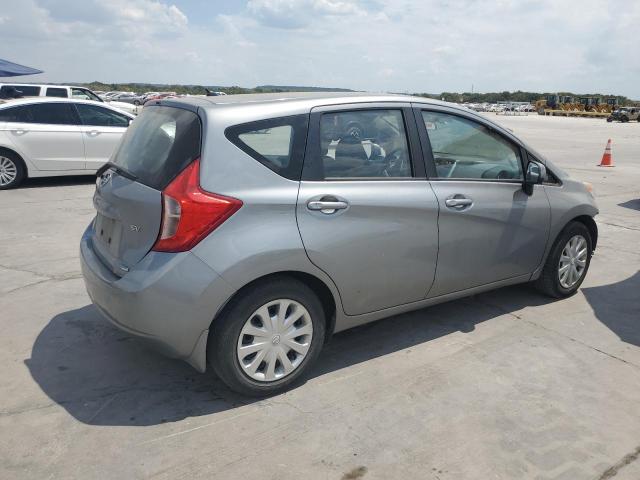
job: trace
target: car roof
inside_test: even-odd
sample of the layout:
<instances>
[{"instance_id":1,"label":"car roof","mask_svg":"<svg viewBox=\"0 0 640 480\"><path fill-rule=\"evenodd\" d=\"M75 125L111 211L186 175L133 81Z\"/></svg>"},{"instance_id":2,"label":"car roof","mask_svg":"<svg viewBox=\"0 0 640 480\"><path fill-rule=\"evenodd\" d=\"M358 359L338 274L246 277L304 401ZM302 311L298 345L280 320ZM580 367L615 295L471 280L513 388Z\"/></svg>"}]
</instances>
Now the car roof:
<instances>
[{"instance_id":1,"label":"car roof","mask_svg":"<svg viewBox=\"0 0 640 480\"><path fill-rule=\"evenodd\" d=\"M238 105L279 103L283 102L292 103L303 103L315 106L348 103L375 102L414 102L452 105L428 98L399 94L358 92L297 92L262 93L240 94L212 96L184 97L171 100L194 104L201 107L230 106Z\"/></svg>"},{"instance_id":2,"label":"car roof","mask_svg":"<svg viewBox=\"0 0 640 480\"><path fill-rule=\"evenodd\" d=\"M44 103L70 103L96 105L123 113L132 118L136 118L132 114L111 106L107 103L99 103L93 100L87 100L72 98L51 97L35 96L30 97L25 97L13 99L4 99L0 100L0 109L21 105Z\"/></svg>"},{"instance_id":3,"label":"car roof","mask_svg":"<svg viewBox=\"0 0 640 480\"><path fill-rule=\"evenodd\" d=\"M0 86L16 86L43 87L66 88L78 88L82 89L91 90L89 88L80 86L68 85L49 84L43 83L28 83L8 82L0 82Z\"/></svg>"},{"instance_id":4,"label":"car roof","mask_svg":"<svg viewBox=\"0 0 640 480\"><path fill-rule=\"evenodd\" d=\"M200 109L222 114L235 112L229 116L238 122L244 117L247 121L251 119L256 120L276 115L290 115L307 113L315 107L366 103L416 103L424 105L441 106L480 118L484 121L489 121L469 108L457 104L445 102L429 98L402 94L358 92L280 92L274 93L239 94L219 96L196 96L169 98L148 101L144 106L164 105L195 110Z\"/></svg>"},{"instance_id":5,"label":"car roof","mask_svg":"<svg viewBox=\"0 0 640 480\"><path fill-rule=\"evenodd\" d=\"M402 94L358 92L282 92L276 93L242 94L219 96L196 96L172 98L149 101L145 104L145 109L149 106L171 106L193 110L203 109L220 118L217 127L225 124L229 125L274 117L307 113L315 107L367 103L411 103L444 107L450 111L456 111L473 118L502 132L520 145L527 145L511 131L494 121L464 106L458 104L441 101L429 98ZM538 155L544 160L543 155Z\"/></svg>"},{"instance_id":6,"label":"car roof","mask_svg":"<svg viewBox=\"0 0 640 480\"><path fill-rule=\"evenodd\" d=\"M153 100L145 105L165 105L193 109L200 108L214 112L220 112L229 110L246 112L248 116L261 112L266 115L270 112L277 114L287 114L291 115L308 112L315 107L350 104L367 103L416 103L441 106L467 113L476 113L466 107L429 98L401 94L357 92L282 92L280 93L265 93L239 94L219 96L193 96Z\"/></svg>"}]
</instances>

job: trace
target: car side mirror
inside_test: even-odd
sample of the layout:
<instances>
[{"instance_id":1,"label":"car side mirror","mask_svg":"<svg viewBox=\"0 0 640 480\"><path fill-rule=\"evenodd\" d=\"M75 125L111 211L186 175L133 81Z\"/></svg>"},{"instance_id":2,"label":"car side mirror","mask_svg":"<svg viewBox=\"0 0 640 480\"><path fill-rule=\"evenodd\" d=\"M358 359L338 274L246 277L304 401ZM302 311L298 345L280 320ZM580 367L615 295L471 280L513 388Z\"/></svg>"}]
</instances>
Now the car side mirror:
<instances>
[{"instance_id":1,"label":"car side mirror","mask_svg":"<svg viewBox=\"0 0 640 480\"><path fill-rule=\"evenodd\" d=\"M534 185L543 183L546 177L546 169L544 165L538 162L530 161L527 166L523 188L525 192L529 195L533 195L533 189Z\"/></svg>"}]
</instances>

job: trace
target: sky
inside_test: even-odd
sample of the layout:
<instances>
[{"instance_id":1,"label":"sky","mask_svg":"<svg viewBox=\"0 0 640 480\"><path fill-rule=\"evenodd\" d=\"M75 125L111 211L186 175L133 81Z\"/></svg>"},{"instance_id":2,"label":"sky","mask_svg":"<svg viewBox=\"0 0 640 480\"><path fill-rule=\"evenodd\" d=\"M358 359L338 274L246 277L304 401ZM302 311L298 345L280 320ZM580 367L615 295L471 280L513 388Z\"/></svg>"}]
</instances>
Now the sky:
<instances>
[{"instance_id":1,"label":"sky","mask_svg":"<svg viewBox=\"0 0 640 480\"><path fill-rule=\"evenodd\" d=\"M197 84L229 86L288 85L338 87L372 91L415 92L470 91L485 92L510 90L618 94L640 100L640 0L247 0L3 0L0 15L0 58L45 70L43 75L24 77L24 81L77 82L93 81Z\"/></svg>"}]
</instances>

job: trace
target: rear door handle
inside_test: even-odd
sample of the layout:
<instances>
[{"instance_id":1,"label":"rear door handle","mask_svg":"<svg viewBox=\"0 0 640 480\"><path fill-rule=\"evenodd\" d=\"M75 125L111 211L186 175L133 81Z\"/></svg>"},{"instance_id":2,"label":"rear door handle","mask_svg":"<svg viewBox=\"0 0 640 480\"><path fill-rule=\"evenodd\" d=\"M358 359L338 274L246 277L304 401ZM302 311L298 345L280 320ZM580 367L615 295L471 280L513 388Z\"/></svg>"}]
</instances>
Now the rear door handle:
<instances>
[{"instance_id":1,"label":"rear door handle","mask_svg":"<svg viewBox=\"0 0 640 480\"><path fill-rule=\"evenodd\" d=\"M90 136L96 136L100 134L101 133L97 130L91 130L86 133Z\"/></svg>"},{"instance_id":2,"label":"rear door handle","mask_svg":"<svg viewBox=\"0 0 640 480\"><path fill-rule=\"evenodd\" d=\"M13 133L18 135L22 135L22 134L26 133L27 130L23 129L15 129L11 131L13 132Z\"/></svg>"},{"instance_id":3,"label":"rear door handle","mask_svg":"<svg viewBox=\"0 0 640 480\"><path fill-rule=\"evenodd\" d=\"M332 201L315 200L307 202L307 206L309 210L319 211L325 214L332 214L339 210L345 209L348 207L348 203L344 201Z\"/></svg>"},{"instance_id":4,"label":"rear door handle","mask_svg":"<svg viewBox=\"0 0 640 480\"><path fill-rule=\"evenodd\" d=\"M445 203L447 207L460 209L464 207L472 205L473 201L472 199L460 196L456 196L446 199Z\"/></svg>"}]
</instances>

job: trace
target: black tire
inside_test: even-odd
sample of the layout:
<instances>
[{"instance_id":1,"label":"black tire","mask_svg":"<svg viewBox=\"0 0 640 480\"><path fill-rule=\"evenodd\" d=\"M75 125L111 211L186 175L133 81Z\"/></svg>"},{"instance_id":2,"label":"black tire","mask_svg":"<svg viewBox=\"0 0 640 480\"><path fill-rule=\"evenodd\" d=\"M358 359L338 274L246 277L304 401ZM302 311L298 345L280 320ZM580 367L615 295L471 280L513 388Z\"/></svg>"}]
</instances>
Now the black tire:
<instances>
[{"instance_id":1,"label":"black tire","mask_svg":"<svg viewBox=\"0 0 640 480\"><path fill-rule=\"evenodd\" d=\"M293 278L287 277L280 277L252 286L234 298L213 323L210 333L207 349L209 363L219 377L231 389L246 396L262 397L272 395L287 390L299 381L315 362L322 348L325 338L325 314L319 298L307 285ZM245 323L256 310L270 301L283 298L293 300L303 305L309 313L313 330L311 342L308 352L297 368L285 377L270 382L254 380L244 373L238 359L236 349L241 331Z\"/></svg>"},{"instance_id":2,"label":"black tire","mask_svg":"<svg viewBox=\"0 0 640 480\"><path fill-rule=\"evenodd\" d=\"M593 250L593 242L588 228L581 222L573 221L568 224L558 236L555 241L548 256L540 276L534 283L534 286L541 292L551 297L558 298L568 297L576 293L584 280L588 271ZM576 235L580 235L586 239L587 247L587 253L586 264L583 272L577 283L570 288L566 288L561 285L558 272L560 257L564 248L569 240Z\"/></svg>"},{"instance_id":3,"label":"black tire","mask_svg":"<svg viewBox=\"0 0 640 480\"><path fill-rule=\"evenodd\" d=\"M136 100L133 102L135 106L140 106L140 101Z\"/></svg>"},{"instance_id":4,"label":"black tire","mask_svg":"<svg viewBox=\"0 0 640 480\"><path fill-rule=\"evenodd\" d=\"M15 170L15 177L8 183L4 184L4 182L0 181L0 190L5 190L14 188L21 184L25 178L27 173L24 163L18 155L12 152L4 150L0 150L0 168L2 168L2 159L6 159L3 161L9 163L9 169L12 166Z\"/></svg>"},{"instance_id":5,"label":"black tire","mask_svg":"<svg viewBox=\"0 0 640 480\"><path fill-rule=\"evenodd\" d=\"M620 117L622 118L620 119L622 123L625 123L629 121L629 118L625 116L622 116L624 117Z\"/></svg>"}]
</instances>

